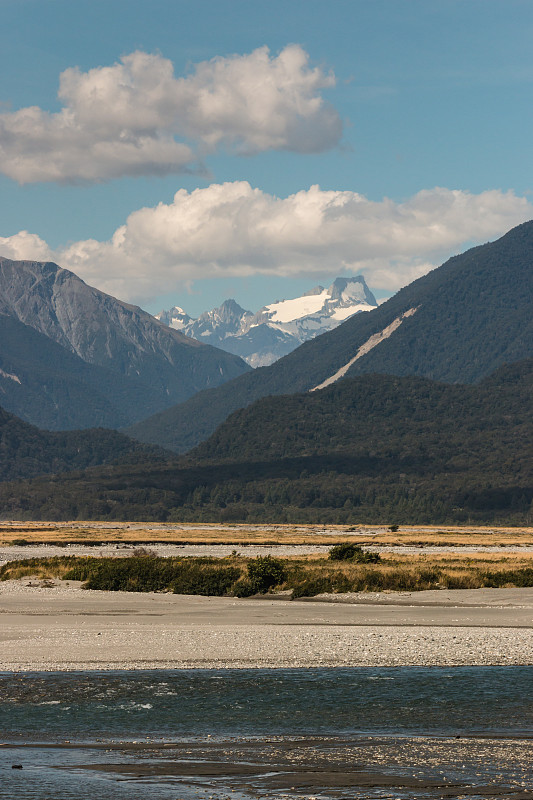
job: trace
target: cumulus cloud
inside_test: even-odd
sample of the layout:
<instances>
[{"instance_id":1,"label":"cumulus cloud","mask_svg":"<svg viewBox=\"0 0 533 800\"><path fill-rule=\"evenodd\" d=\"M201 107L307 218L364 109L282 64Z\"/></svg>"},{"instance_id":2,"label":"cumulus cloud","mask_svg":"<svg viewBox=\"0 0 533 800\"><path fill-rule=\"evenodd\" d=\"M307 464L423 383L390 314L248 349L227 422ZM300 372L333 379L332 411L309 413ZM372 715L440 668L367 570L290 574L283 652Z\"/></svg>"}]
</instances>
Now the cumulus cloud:
<instances>
[{"instance_id":1,"label":"cumulus cloud","mask_svg":"<svg viewBox=\"0 0 533 800\"><path fill-rule=\"evenodd\" d=\"M0 254L16 253L17 258L51 257L92 284L127 301L146 303L165 292L178 292L193 281L218 277L250 276L260 274L321 278L325 275L364 273L371 288L395 290L415 279L465 247L497 237L515 225L533 217L533 208L526 199L496 189L477 194L441 188L422 191L401 203L386 199L377 203L351 191L322 191L317 185L283 199L251 187L246 181L213 185L190 192L179 190L171 203L134 211L109 241L83 240L51 252L42 240L25 232L0 240Z\"/></svg>"},{"instance_id":2,"label":"cumulus cloud","mask_svg":"<svg viewBox=\"0 0 533 800\"><path fill-rule=\"evenodd\" d=\"M24 230L12 236L8 237L0 237L0 256L14 260L50 261L54 259L54 254L46 242L37 235Z\"/></svg>"},{"instance_id":3,"label":"cumulus cloud","mask_svg":"<svg viewBox=\"0 0 533 800\"><path fill-rule=\"evenodd\" d=\"M334 75L310 64L308 55L299 45L290 45L273 58L265 46L248 54L217 58L197 64L188 76L175 78L171 61L158 55L138 51L123 57L119 63L82 72L77 68L69 68L61 74L58 96L64 108L52 114L36 106L0 114L0 172L21 183L38 182L88 182L103 181L127 175L161 175L201 169L202 158L220 148L243 155L250 155L269 150L284 150L309 153L324 151L338 144L342 134L342 123L336 110L322 98L321 91L335 85Z\"/></svg>"}]
</instances>

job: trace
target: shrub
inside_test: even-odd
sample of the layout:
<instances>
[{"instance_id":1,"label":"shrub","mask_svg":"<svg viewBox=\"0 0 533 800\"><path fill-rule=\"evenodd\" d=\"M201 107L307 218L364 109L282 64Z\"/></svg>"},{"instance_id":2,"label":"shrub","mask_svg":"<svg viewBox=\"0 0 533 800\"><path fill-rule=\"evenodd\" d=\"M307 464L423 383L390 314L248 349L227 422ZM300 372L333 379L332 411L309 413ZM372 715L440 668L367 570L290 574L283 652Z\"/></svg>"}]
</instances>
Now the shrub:
<instances>
[{"instance_id":1,"label":"shrub","mask_svg":"<svg viewBox=\"0 0 533 800\"><path fill-rule=\"evenodd\" d=\"M249 581L255 593L264 593L274 586L280 584L285 580L286 572L283 562L269 555L267 556L259 556L248 563L247 568Z\"/></svg>"},{"instance_id":2,"label":"shrub","mask_svg":"<svg viewBox=\"0 0 533 800\"><path fill-rule=\"evenodd\" d=\"M300 597L311 597L319 594L328 593L333 593L348 592L352 590L352 581L341 573L340 574L320 575L311 575L302 579L293 589L291 598L296 599Z\"/></svg>"},{"instance_id":3,"label":"shrub","mask_svg":"<svg viewBox=\"0 0 533 800\"><path fill-rule=\"evenodd\" d=\"M350 543L344 543L333 546L329 553L329 559L336 561L349 561L357 563L376 563L381 560L379 554L365 551L358 545Z\"/></svg>"},{"instance_id":4,"label":"shrub","mask_svg":"<svg viewBox=\"0 0 533 800\"><path fill-rule=\"evenodd\" d=\"M177 575L170 585L174 594L198 594L206 596L223 596L228 594L240 576L240 571L237 567L209 566L203 566L182 562L177 571Z\"/></svg>"},{"instance_id":5,"label":"shrub","mask_svg":"<svg viewBox=\"0 0 533 800\"><path fill-rule=\"evenodd\" d=\"M133 556L126 559L102 559L88 566L88 574L83 588L113 591L126 591L147 592L160 591L168 588L174 576L175 570L175 565L162 559Z\"/></svg>"},{"instance_id":6,"label":"shrub","mask_svg":"<svg viewBox=\"0 0 533 800\"><path fill-rule=\"evenodd\" d=\"M512 586L522 588L533 587L533 568L526 568L524 569L494 571L486 571L481 573L481 579L483 587L498 588L508 586Z\"/></svg>"},{"instance_id":7,"label":"shrub","mask_svg":"<svg viewBox=\"0 0 533 800\"><path fill-rule=\"evenodd\" d=\"M296 599L302 597L311 597L320 594L333 592L333 582L331 576L325 576L323 577L313 577L305 579L296 585L292 590L291 599Z\"/></svg>"},{"instance_id":8,"label":"shrub","mask_svg":"<svg viewBox=\"0 0 533 800\"><path fill-rule=\"evenodd\" d=\"M145 547L141 546L133 550L131 555L134 557L141 557L152 558L157 557L157 553L153 549L149 549Z\"/></svg>"},{"instance_id":9,"label":"shrub","mask_svg":"<svg viewBox=\"0 0 533 800\"><path fill-rule=\"evenodd\" d=\"M243 598L252 596L255 592L254 587L250 580L244 578L239 580L234 584L233 589L233 595L239 598Z\"/></svg>"}]
</instances>

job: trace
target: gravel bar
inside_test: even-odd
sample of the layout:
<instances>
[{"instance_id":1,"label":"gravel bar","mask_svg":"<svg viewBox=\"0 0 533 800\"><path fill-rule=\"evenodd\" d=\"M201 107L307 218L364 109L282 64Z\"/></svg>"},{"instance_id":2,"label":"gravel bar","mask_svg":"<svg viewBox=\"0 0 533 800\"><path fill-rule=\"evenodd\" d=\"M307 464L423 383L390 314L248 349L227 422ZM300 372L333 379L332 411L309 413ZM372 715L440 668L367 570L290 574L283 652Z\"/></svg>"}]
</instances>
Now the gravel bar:
<instances>
[{"instance_id":1,"label":"gravel bar","mask_svg":"<svg viewBox=\"0 0 533 800\"><path fill-rule=\"evenodd\" d=\"M260 668L391 666L533 665L533 589L468 590L344 596L344 602L302 601L269 598L265 600L86 591L74 583L44 589L23 580L0 582L0 671L31 671L181 668Z\"/></svg>"}]
</instances>

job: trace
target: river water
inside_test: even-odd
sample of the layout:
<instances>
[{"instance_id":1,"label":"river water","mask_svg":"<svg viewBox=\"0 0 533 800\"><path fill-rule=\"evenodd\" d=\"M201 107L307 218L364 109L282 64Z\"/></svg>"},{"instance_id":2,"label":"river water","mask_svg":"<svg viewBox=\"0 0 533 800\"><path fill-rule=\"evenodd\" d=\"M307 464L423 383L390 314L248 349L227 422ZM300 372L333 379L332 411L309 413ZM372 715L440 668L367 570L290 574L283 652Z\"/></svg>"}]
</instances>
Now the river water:
<instances>
[{"instance_id":1,"label":"river water","mask_svg":"<svg viewBox=\"0 0 533 800\"><path fill-rule=\"evenodd\" d=\"M163 800L279 798L407 798L533 798L533 667L491 667L419 668L389 668L262 670L172 670L115 672L0 673L0 798L7 800Z\"/></svg>"}]
</instances>

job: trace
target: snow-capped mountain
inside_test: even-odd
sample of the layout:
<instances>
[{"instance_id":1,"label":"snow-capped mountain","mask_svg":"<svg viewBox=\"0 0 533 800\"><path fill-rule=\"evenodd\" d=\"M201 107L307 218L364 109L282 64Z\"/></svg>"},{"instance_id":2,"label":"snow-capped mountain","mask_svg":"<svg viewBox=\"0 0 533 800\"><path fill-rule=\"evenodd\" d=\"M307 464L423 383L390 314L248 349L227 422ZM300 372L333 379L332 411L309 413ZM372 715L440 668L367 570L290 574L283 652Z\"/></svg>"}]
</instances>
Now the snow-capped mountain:
<instances>
[{"instance_id":1,"label":"snow-capped mountain","mask_svg":"<svg viewBox=\"0 0 533 800\"><path fill-rule=\"evenodd\" d=\"M225 301L219 308L204 313L197 319L193 319L181 308L176 306L168 311L163 311L156 315L160 321L198 340L240 356L253 367L266 366L292 351L303 342L334 328L354 314L376 308L377 302L361 276L350 278L337 278L328 289L318 286L296 299L277 301L265 306L256 313L243 309L232 299Z\"/></svg>"}]
</instances>

